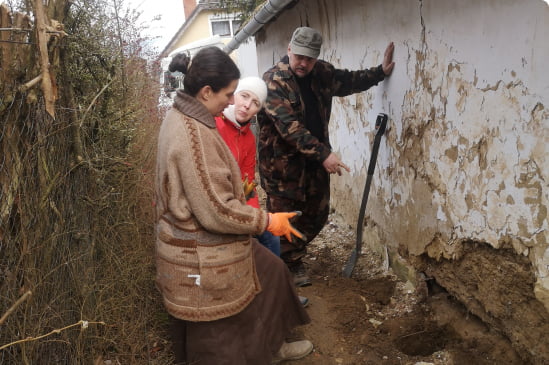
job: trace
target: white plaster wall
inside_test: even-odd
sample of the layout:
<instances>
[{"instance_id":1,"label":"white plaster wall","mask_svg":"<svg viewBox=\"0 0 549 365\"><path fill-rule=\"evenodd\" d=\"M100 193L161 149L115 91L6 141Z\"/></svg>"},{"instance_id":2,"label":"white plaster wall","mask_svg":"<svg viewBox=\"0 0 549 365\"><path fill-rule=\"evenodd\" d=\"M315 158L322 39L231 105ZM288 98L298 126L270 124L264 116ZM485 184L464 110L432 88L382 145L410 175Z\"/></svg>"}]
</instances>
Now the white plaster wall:
<instances>
[{"instance_id":1,"label":"white plaster wall","mask_svg":"<svg viewBox=\"0 0 549 365\"><path fill-rule=\"evenodd\" d=\"M255 40L252 36L247 41L240 45L237 51L238 56L237 57L236 62L241 72L241 77L256 76L261 76L258 69L257 58L257 54Z\"/></svg>"},{"instance_id":2,"label":"white plaster wall","mask_svg":"<svg viewBox=\"0 0 549 365\"><path fill-rule=\"evenodd\" d=\"M293 29L306 24L319 29L325 38L321 57L341 68L356 69L379 65L388 41L394 41L396 67L391 77L369 91L337 100L334 104L331 125L331 139L334 149L351 168L351 174L332 179L333 206L349 224L355 225L369 160L375 117L381 111L390 116L390 127L381 145L366 214L372 223L365 234L365 243L374 240L395 247L403 244L413 255L427 252L432 256L455 256L454 243L470 240L485 242L496 248L510 246L531 260L537 274L536 295L549 309L549 240L547 210L549 195L549 75L547 71L549 59L549 6L543 0L460 0L429 0L417 1L379 0L364 1L360 0L323 1L301 0L298 4L266 27L263 35L257 37L259 72L263 72L284 54Z\"/></svg>"}]
</instances>

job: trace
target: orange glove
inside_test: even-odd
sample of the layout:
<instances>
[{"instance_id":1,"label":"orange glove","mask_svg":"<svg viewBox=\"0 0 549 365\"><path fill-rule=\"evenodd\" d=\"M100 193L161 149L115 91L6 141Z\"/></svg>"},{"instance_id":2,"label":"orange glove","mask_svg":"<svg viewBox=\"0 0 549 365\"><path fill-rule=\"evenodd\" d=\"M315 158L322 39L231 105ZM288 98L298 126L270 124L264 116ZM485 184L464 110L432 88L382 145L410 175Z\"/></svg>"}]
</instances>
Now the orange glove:
<instances>
[{"instance_id":1,"label":"orange glove","mask_svg":"<svg viewBox=\"0 0 549 365\"><path fill-rule=\"evenodd\" d=\"M303 238L303 234L301 233L292 226L289 221L292 218L297 215L301 215L301 212L297 211L295 212L289 212L269 213L269 222L267 228L267 230L276 236L284 235L289 242L292 242L292 234L299 238Z\"/></svg>"}]
</instances>

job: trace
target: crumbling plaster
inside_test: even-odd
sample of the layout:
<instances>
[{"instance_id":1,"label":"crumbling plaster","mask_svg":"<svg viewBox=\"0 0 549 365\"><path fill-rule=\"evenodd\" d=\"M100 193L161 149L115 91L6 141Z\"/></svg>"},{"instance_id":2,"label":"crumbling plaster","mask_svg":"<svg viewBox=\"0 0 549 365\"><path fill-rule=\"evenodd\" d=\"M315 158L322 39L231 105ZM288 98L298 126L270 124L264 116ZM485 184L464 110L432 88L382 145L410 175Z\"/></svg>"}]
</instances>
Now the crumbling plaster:
<instances>
[{"instance_id":1,"label":"crumbling plaster","mask_svg":"<svg viewBox=\"0 0 549 365\"><path fill-rule=\"evenodd\" d=\"M374 134L373 123L378 112L388 113L390 126L381 145L367 209L365 244L383 244L395 248L401 245L412 255L427 253L433 258L458 258L460 245L470 241L485 242L495 248L511 247L531 261L536 273L535 295L549 310L549 226L547 214L549 195L549 78L546 63L549 58L549 46L545 37L549 32L549 6L541 0L512 1L438 0L409 2L377 0L312 1L302 0L282 18L267 27L268 37L257 36L259 70L265 70L283 55L293 29L302 24L320 29L325 39L321 57L341 68L356 69L379 65L388 41L394 41L396 66L393 75L378 86L364 93L337 99L334 104L330 129L333 148L351 168L351 173L332 179L332 205L348 224L355 226Z\"/></svg>"}]
</instances>

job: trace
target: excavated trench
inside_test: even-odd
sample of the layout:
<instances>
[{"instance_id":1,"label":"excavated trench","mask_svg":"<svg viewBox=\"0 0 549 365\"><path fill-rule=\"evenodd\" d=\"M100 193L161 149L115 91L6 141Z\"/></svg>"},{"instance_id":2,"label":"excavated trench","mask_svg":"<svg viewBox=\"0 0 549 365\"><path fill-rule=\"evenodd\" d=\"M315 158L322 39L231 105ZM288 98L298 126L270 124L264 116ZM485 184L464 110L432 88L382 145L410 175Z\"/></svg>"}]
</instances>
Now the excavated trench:
<instances>
[{"instance_id":1,"label":"excavated trench","mask_svg":"<svg viewBox=\"0 0 549 365\"><path fill-rule=\"evenodd\" d=\"M549 315L542 303L535 298L534 293L535 278L533 269L527 258L517 254L511 249L495 249L487 244L469 241L462 243L460 258L452 260L441 259L435 260L424 255L412 260L415 267L427 276L426 283L430 294L428 300L438 324L442 328L449 328L455 337L461 339L465 344L474 345L489 358L497 352L506 352L508 363L527 364L549 364ZM510 343L513 351L508 348Z\"/></svg>"},{"instance_id":2,"label":"excavated trench","mask_svg":"<svg viewBox=\"0 0 549 365\"><path fill-rule=\"evenodd\" d=\"M534 276L532 267L527 258L516 254L512 249L495 249L485 243L463 242L459 257L453 260L433 259L425 255L406 258L413 265L416 272L425 274L415 287L398 278L379 254L372 250L364 250L351 279L342 278L341 271L354 244L354 233L331 221L312 244L305 260L314 283L311 287L300 288L299 292L312 300L308 310L313 321L300 332L300 336L312 340L315 345L314 355L295 362L300 365L349 364L414 364L420 362L442 365L472 364L479 365L505 364L510 365L549 364L548 315L544 307L533 295Z\"/></svg>"}]
</instances>

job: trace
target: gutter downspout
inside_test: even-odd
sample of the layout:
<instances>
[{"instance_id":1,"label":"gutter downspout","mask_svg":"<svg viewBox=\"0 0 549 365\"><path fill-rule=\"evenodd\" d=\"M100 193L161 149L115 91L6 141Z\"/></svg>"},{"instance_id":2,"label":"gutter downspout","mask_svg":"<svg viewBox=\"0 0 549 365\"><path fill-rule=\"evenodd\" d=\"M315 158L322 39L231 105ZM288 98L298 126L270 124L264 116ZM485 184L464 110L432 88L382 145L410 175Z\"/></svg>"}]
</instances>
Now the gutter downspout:
<instances>
[{"instance_id":1,"label":"gutter downspout","mask_svg":"<svg viewBox=\"0 0 549 365\"><path fill-rule=\"evenodd\" d=\"M244 27L241 31L240 30L223 49L228 54L235 50L249 37L254 35L275 16L279 13L290 3L296 0L269 0L253 17Z\"/></svg>"}]
</instances>

